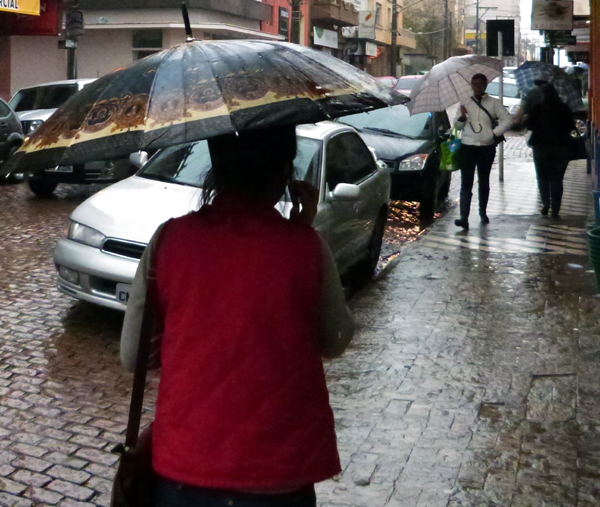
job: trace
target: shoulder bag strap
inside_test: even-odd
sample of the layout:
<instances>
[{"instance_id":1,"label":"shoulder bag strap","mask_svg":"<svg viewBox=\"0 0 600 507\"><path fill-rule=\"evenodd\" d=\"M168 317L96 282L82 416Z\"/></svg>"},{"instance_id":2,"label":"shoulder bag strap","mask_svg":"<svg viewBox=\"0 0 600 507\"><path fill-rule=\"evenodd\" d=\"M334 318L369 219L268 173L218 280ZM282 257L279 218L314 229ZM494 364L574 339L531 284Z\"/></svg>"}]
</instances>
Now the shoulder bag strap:
<instances>
[{"instance_id":1,"label":"shoulder bag strap","mask_svg":"<svg viewBox=\"0 0 600 507\"><path fill-rule=\"evenodd\" d=\"M473 100L477 105L477 106L481 109L486 113L490 120L492 125L492 129L495 128L498 124L498 120L494 119L488 110L482 105L480 101L478 101L473 95Z\"/></svg>"},{"instance_id":2,"label":"shoulder bag strap","mask_svg":"<svg viewBox=\"0 0 600 507\"><path fill-rule=\"evenodd\" d=\"M151 252L150 267L147 277L147 289L140 334L132 392L125 443L126 448L131 448L136 445L138 437L143 406L143 401L150 355L152 338L157 305L157 287L156 270L154 264L154 256ZM158 240L155 246L155 251L158 246Z\"/></svg>"}]
</instances>

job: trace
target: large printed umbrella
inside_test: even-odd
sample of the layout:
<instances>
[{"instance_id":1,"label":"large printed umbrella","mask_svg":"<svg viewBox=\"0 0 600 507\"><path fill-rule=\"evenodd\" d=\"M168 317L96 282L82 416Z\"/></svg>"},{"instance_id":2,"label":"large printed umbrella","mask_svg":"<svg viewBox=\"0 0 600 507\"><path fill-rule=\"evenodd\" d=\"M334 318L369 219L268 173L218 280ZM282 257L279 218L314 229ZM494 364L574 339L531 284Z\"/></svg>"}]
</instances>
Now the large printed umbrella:
<instances>
[{"instance_id":1,"label":"large printed umbrella","mask_svg":"<svg viewBox=\"0 0 600 507\"><path fill-rule=\"evenodd\" d=\"M367 74L325 53L289 43L257 41L190 41L148 57L100 78L87 86L58 109L27 141L0 173L5 175L15 171L32 172L60 165L74 165L91 161L121 158L139 150L151 150L225 134L289 124L310 123L407 102L407 97L383 85Z\"/></svg>"},{"instance_id":2,"label":"large printed umbrella","mask_svg":"<svg viewBox=\"0 0 600 507\"><path fill-rule=\"evenodd\" d=\"M472 96L471 79L476 74L484 74L489 81L501 75L503 66L501 60L489 57L476 55L452 57L439 64L435 65L425 76L416 87L412 89L410 96L411 102L407 104L412 114L441 111L459 102L466 101Z\"/></svg>"},{"instance_id":3,"label":"large printed umbrella","mask_svg":"<svg viewBox=\"0 0 600 507\"><path fill-rule=\"evenodd\" d=\"M514 73L515 79L520 90L525 94L535 88L535 81L542 80L552 84L556 89L560 97L569 107L573 111L578 111L584 108L581 92L575 80L575 78L569 75L562 69L550 63L535 61L527 61L518 67Z\"/></svg>"}]
</instances>

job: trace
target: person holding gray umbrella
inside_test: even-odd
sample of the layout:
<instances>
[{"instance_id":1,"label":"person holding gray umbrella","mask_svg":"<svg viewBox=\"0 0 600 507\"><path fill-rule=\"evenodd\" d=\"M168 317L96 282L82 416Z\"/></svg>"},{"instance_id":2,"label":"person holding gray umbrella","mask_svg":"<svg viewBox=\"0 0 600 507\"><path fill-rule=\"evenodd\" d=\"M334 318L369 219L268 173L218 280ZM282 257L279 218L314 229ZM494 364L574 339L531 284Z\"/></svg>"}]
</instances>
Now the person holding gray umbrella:
<instances>
[{"instance_id":1,"label":"person holding gray umbrella","mask_svg":"<svg viewBox=\"0 0 600 507\"><path fill-rule=\"evenodd\" d=\"M485 93L487 86L487 77L483 74L475 74L470 81L473 95L468 101L460 104L455 120L455 126L458 130L462 130L462 139L459 154L461 177L460 208L460 218L455 220L455 224L465 230L469 228L469 218L475 171L477 170L479 185L479 214L483 225L488 224L487 207L489 195L489 178L496 151L496 145L503 140L503 134L512 126L513 118L499 100L491 97Z\"/></svg>"}]
</instances>

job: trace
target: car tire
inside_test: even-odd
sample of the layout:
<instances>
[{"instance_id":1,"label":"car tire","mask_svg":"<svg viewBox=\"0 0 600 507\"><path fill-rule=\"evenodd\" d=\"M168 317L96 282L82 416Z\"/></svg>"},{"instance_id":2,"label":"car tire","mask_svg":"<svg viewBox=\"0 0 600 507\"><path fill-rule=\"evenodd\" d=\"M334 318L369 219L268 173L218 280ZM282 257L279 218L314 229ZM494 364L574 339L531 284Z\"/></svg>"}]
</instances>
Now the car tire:
<instances>
[{"instance_id":1,"label":"car tire","mask_svg":"<svg viewBox=\"0 0 600 507\"><path fill-rule=\"evenodd\" d=\"M50 181L39 178L32 178L27 181L30 189L36 196L43 197L50 197L56 189L58 184L55 182Z\"/></svg>"},{"instance_id":2,"label":"car tire","mask_svg":"<svg viewBox=\"0 0 600 507\"><path fill-rule=\"evenodd\" d=\"M11 158L16 152L19 149L20 145L14 145L9 148L9 149L7 153L6 158L4 161L4 163L8 162ZM23 181L23 178L18 178L14 176L16 175L11 174L11 175L4 179L3 180L4 183L19 183Z\"/></svg>"},{"instance_id":3,"label":"car tire","mask_svg":"<svg viewBox=\"0 0 600 507\"><path fill-rule=\"evenodd\" d=\"M446 200L449 194L452 178L452 173L448 172L446 176L446 180L443 184L438 195L438 202L441 203Z\"/></svg>"},{"instance_id":4,"label":"car tire","mask_svg":"<svg viewBox=\"0 0 600 507\"><path fill-rule=\"evenodd\" d=\"M366 257L360 264L358 272L360 278L366 280L372 278L378 264L381 252L387 219L387 210L382 210L377 219L370 239Z\"/></svg>"},{"instance_id":5,"label":"car tire","mask_svg":"<svg viewBox=\"0 0 600 507\"><path fill-rule=\"evenodd\" d=\"M435 212L437 208L438 202L438 188L437 183L438 175L425 190L423 195L420 201L419 212L420 219L428 221L433 220Z\"/></svg>"}]
</instances>

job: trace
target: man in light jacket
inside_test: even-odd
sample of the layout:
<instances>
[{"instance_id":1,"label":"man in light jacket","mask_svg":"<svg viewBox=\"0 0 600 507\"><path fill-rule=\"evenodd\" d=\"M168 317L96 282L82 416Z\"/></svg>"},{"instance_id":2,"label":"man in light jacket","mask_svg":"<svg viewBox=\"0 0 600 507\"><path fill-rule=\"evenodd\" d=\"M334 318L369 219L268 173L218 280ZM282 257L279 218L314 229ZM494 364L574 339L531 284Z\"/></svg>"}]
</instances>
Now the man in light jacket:
<instances>
[{"instance_id":1,"label":"man in light jacket","mask_svg":"<svg viewBox=\"0 0 600 507\"><path fill-rule=\"evenodd\" d=\"M502 134L508 130L513 123L513 118L499 100L491 97L485 93L488 83L485 74L475 74L471 81L473 96L465 104L461 103L456 115L454 124L457 129L462 131L462 140L459 155L461 171L460 218L455 220L455 225L468 230L469 224L468 219L470 211L475 169L477 169L479 185L479 214L483 224L490 223L486 213L489 194L489 178L496 151L496 146L500 141Z\"/></svg>"}]
</instances>

